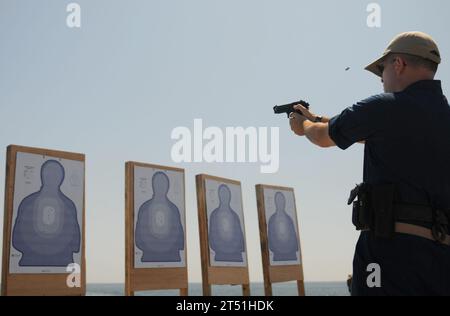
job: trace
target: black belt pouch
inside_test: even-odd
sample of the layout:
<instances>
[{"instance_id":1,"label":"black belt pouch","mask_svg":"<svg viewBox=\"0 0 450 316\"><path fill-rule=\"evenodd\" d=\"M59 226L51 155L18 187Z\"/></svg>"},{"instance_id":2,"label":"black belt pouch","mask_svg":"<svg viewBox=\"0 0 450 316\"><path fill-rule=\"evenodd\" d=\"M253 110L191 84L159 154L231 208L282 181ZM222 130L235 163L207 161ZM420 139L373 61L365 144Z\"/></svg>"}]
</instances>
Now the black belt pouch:
<instances>
[{"instance_id":1,"label":"black belt pouch","mask_svg":"<svg viewBox=\"0 0 450 316\"><path fill-rule=\"evenodd\" d=\"M384 184L382 185L376 185L372 187L371 201L374 214L374 232L376 237L387 238L392 238L395 232L395 217L393 205L394 193L395 188L394 184Z\"/></svg>"}]
</instances>

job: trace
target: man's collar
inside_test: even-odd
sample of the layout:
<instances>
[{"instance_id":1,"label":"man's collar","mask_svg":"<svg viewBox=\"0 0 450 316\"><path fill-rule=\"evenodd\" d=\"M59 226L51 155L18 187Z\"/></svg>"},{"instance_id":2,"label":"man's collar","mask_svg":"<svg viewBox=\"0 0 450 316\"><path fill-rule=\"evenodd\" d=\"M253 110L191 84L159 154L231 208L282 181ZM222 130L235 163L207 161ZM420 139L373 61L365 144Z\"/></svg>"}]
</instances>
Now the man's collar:
<instances>
[{"instance_id":1,"label":"man's collar","mask_svg":"<svg viewBox=\"0 0 450 316\"><path fill-rule=\"evenodd\" d=\"M421 80L414 83L413 83L406 88L405 87L404 92L418 90L429 90L427 91L433 90L442 94L441 80Z\"/></svg>"}]
</instances>

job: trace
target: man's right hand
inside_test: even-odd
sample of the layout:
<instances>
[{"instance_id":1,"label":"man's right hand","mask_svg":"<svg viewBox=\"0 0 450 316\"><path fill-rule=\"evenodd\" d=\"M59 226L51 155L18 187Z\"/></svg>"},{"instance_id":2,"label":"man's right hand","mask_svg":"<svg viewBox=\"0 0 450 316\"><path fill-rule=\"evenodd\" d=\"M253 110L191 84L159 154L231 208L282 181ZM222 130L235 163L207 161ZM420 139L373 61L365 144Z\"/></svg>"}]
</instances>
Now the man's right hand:
<instances>
[{"instance_id":1,"label":"man's right hand","mask_svg":"<svg viewBox=\"0 0 450 316\"><path fill-rule=\"evenodd\" d=\"M316 115L312 113L306 108L303 106L299 104L300 105L296 105L295 104L294 109L303 113L301 114L310 121L313 122L315 121Z\"/></svg>"}]
</instances>

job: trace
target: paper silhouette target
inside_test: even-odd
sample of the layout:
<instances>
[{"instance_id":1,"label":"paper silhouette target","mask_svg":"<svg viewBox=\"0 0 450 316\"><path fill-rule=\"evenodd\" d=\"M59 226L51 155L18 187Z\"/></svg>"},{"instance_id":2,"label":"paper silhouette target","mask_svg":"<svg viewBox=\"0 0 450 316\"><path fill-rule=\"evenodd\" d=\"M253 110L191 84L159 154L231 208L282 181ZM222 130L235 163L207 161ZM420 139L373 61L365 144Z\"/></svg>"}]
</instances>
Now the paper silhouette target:
<instances>
[{"instance_id":1,"label":"paper silhouette target","mask_svg":"<svg viewBox=\"0 0 450 316\"><path fill-rule=\"evenodd\" d=\"M168 267L186 267L185 252L185 212L184 189L184 176L182 172L145 167L135 166L134 175L135 230L135 268Z\"/></svg>"},{"instance_id":2,"label":"paper silhouette target","mask_svg":"<svg viewBox=\"0 0 450 316\"><path fill-rule=\"evenodd\" d=\"M82 224L82 218L84 194L84 162L39 155L30 153L18 152L16 160L16 170L14 188L14 194L9 271L13 273L67 273L66 269L68 265L75 263L81 266Z\"/></svg>"},{"instance_id":3,"label":"paper silhouette target","mask_svg":"<svg viewBox=\"0 0 450 316\"><path fill-rule=\"evenodd\" d=\"M270 265L284 265L301 264L301 255L296 212L294 194L292 191L287 191L264 188L265 216L267 220L267 231L268 245L270 257Z\"/></svg>"},{"instance_id":4,"label":"paper silhouette target","mask_svg":"<svg viewBox=\"0 0 450 316\"><path fill-rule=\"evenodd\" d=\"M210 254L210 260L211 266L246 266L247 262L245 236L244 222L241 193L241 189L239 185L228 183L223 183L214 180L206 179L205 183L207 216L208 220L208 235Z\"/></svg>"}]
</instances>

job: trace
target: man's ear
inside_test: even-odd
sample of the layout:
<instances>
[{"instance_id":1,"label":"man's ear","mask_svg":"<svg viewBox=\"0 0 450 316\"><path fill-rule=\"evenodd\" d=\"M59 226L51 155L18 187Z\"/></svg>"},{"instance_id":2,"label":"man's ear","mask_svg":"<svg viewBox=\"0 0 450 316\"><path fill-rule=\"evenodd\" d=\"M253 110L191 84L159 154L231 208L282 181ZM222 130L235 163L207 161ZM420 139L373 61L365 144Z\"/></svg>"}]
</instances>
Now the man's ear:
<instances>
[{"instance_id":1,"label":"man's ear","mask_svg":"<svg viewBox=\"0 0 450 316\"><path fill-rule=\"evenodd\" d=\"M405 70L406 66L406 61L401 57L396 57L394 61L394 68L397 75L398 75L402 74Z\"/></svg>"}]
</instances>

